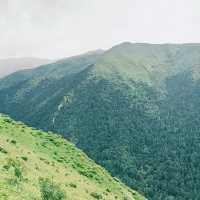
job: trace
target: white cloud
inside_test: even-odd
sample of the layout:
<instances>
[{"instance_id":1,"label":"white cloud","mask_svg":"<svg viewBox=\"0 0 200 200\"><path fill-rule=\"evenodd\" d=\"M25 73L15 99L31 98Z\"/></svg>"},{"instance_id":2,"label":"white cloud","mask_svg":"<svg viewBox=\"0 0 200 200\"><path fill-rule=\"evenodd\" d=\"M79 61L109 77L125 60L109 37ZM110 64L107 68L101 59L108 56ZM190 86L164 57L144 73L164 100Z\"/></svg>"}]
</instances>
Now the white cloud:
<instances>
[{"instance_id":1,"label":"white cloud","mask_svg":"<svg viewBox=\"0 0 200 200\"><path fill-rule=\"evenodd\" d=\"M123 41L161 43L172 42L170 43L191 42L200 42L200 11L199 13L200 4L200 0L106 0L15 0L0 0L0 57L25 56L32 56L47 57L51 58L68 56L89 50L99 48L107 48Z\"/></svg>"}]
</instances>

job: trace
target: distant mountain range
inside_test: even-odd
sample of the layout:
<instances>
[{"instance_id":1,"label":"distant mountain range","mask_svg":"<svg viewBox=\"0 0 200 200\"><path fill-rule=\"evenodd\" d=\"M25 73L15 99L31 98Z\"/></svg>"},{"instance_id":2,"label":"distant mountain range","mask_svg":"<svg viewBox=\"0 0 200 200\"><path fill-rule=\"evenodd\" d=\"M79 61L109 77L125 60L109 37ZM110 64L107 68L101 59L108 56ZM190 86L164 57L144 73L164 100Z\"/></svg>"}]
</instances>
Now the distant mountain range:
<instances>
[{"instance_id":1,"label":"distant mountain range","mask_svg":"<svg viewBox=\"0 0 200 200\"><path fill-rule=\"evenodd\" d=\"M34 58L30 57L26 57L24 58L16 58L0 59L0 78L4 77L5 76L20 70L26 69L30 69L44 64L50 63L51 61L47 59Z\"/></svg>"},{"instance_id":2,"label":"distant mountain range","mask_svg":"<svg viewBox=\"0 0 200 200\"><path fill-rule=\"evenodd\" d=\"M75 144L101 165L128 185L142 193L150 200L177 200L200 199L199 189L200 185L200 156L200 142L199 138L200 120L200 44L166 44L122 43L106 51L94 52L61 60L35 69L15 73L1 80L0 85L0 112L9 114L14 118L22 121L32 126L46 130L58 132Z\"/></svg>"}]
</instances>

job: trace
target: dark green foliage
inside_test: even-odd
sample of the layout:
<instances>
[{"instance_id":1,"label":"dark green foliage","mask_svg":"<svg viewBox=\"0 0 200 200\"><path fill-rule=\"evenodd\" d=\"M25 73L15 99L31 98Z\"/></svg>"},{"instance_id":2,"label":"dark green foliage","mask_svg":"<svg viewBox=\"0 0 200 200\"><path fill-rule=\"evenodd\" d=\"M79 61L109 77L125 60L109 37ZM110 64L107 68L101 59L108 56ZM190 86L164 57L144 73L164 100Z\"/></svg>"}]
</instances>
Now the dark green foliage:
<instances>
[{"instance_id":1,"label":"dark green foliage","mask_svg":"<svg viewBox=\"0 0 200 200\"><path fill-rule=\"evenodd\" d=\"M4 148L0 146L0 152L6 154L8 153Z\"/></svg>"},{"instance_id":2,"label":"dark green foliage","mask_svg":"<svg viewBox=\"0 0 200 200\"><path fill-rule=\"evenodd\" d=\"M26 156L22 156L21 159L25 161L28 161L28 158Z\"/></svg>"},{"instance_id":3,"label":"dark green foliage","mask_svg":"<svg viewBox=\"0 0 200 200\"><path fill-rule=\"evenodd\" d=\"M103 198L102 195L95 192L92 192L90 195L94 198L99 200Z\"/></svg>"},{"instance_id":4,"label":"dark green foliage","mask_svg":"<svg viewBox=\"0 0 200 200\"><path fill-rule=\"evenodd\" d=\"M3 168L8 171L10 167L9 165L4 165Z\"/></svg>"},{"instance_id":5,"label":"dark green foliage","mask_svg":"<svg viewBox=\"0 0 200 200\"><path fill-rule=\"evenodd\" d=\"M14 175L17 179L18 180L22 180L23 176L23 170L19 162L19 161L11 159L9 159L6 165L3 166L4 169L8 171L8 170L12 170L14 174Z\"/></svg>"},{"instance_id":6,"label":"dark green foliage","mask_svg":"<svg viewBox=\"0 0 200 200\"><path fill-rule=\"evenodd\" d=\"M77 170L77 172L78 172L82 175L88 177L88 178L97 180L99 182L101 181L101 177L100 176L97 172L95 168L91 168L87 166L85 166L78 162L75 162L72 166L73 168Z\"/></svg>"},{"instance_id":7,"label":"dark green foliage","mask_svg":"<svg viewBox=\"0 0 200 200\"><path fill-rule=\"evenodd\" d=\"M15 145L17 142L15 140L11 140L10 142Z\"/></svg>"},{"instance_id":8,"label":"dark green foliage","mask_svg":"<svg viewBox=\"0 0 200 200\"><path fill-rule=\"evenodd\" d=\"M48 179L43 179L42 177L39 181L40 186L41 196L42 200L65 200L66 198L65 194L61 189L59 185L57 185L52 181Z\"/></svg>"},{"instance_id":9,"label":"dark green foliage","mask_svg":"<svg viewBox=\"0 0 200 200\"><path fill-rule=\"evenodd\" d=\"M77 188L77 185L73 183L68 184L71 186L69 187L76 188Z\"/></svg>"},{"instance_id":10,"label":"dark green foliage","mask_svg":"<svg viewBox=\"0 0 200 200\"><path fill-rule=\"evenodd\" d=\"M20 179L22 178L22 170L17 166L15 166L14 171L16 177Z\"/></svg>"}]
</instances>

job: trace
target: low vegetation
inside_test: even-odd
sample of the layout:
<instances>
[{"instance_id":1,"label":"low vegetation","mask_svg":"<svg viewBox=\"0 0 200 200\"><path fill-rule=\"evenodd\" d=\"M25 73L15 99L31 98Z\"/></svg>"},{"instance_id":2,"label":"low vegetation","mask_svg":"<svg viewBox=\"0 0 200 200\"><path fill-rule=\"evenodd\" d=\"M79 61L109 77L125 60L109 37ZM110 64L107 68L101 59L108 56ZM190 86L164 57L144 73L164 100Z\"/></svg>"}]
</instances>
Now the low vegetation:
<instances>
[{"instance_id":1,"label":"low vegetation","mask_svg":"<svg viewBox=\"0 0 200 200\"><path fill-rule=\"evenodd\" d=\"M115 181L104 169L97 165L85 155L82 151L78 150L75 146L59 136L51 133L47 133L28 127L21 123L13 121L8 117L0 114L0 199L3 200L93 200L97 199L108 200L123 200L127 197L131 200L144 200L144 198L134 191L131 190L120 182Z\"/></svg>"},{"instance_id":2,"label":"low vegetation","mask_svg":"<svg viewBox=\"0 0 200 200\"><path fill-rule=\"evenodd\" d=\"M66 199L66 197L65 192L60 189L59 185L56 185L52 180L46 179L41 178L39 182L40 184L40 188L42 200L62 200Z\"/></svg>"}]
</instances>

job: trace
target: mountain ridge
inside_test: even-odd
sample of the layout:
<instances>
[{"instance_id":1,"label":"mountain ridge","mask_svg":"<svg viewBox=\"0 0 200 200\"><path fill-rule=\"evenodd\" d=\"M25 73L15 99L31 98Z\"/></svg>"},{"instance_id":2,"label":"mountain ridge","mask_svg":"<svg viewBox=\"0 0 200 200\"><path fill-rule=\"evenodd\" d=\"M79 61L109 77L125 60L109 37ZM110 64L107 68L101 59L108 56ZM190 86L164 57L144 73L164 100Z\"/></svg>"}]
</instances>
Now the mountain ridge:
<instances>
[{"instance_id":1,"label":"mountain ridge","mask_svg":"<svg viewBox=\"0 0 200 200\"><path fill-rule=\"evenodd\" d=\"M198 158L199 147L198 136L200 111L199 107L200 98L199 94L200 82L199 76L200 56L200 45L194 45L155 45L137 44L139 45L125 44L113 48L98 55L85 55L68 59L61 63L55 63L41 67L34 71L31 76L19 83L6 88L7 82L0 82L0 112L9 114L14 118L41 129L54 131L62 135L78 146L99 164L103 166L114 176L118 177L131 187L143 193L151 200L175 199L177 200L198 199L199 195L196 188L200 184L196 178L200 176L198 172L199 167ZM12 80L16 79L15 75Z\"/></svg>"}]
</instances>

